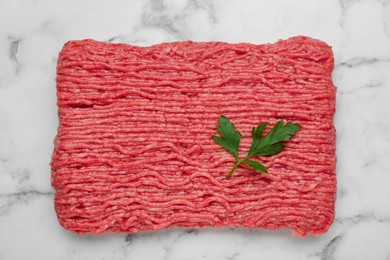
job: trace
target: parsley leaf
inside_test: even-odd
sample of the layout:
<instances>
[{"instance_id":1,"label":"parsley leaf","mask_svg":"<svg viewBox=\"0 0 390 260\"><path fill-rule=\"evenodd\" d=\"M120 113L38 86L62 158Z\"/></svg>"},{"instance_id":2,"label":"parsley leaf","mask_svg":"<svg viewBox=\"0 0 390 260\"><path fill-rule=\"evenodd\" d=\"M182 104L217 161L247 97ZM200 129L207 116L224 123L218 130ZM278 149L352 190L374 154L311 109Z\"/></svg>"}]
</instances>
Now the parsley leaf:
<instances>
[{"instance_id":1,"label":"parsley leaf","mask_svg":"<svg viewBox=\"0 0 390 260\"><path fill-rule=\"evenodd\" d=\"M260 172L269 173L266 167L260 163L249 159L252 157L261 155L270 156L278 154L283 151L285 145L282 143L289 140L302 128L299 124L294 124L290 121L285 124L283 120L278 121L267 135L262 139L263 132L269 123L262 123L257 127L252 129L252 143L248 155L241 159L239 158L238 151L239 144L242 136L240 133L226 116L221 115L218 121L219 125L217 127L218 132L220 133L221 137L213 136L214 140L232 154L236 158L236 163L226 177L230 177L233 173L241 164L245 164L252 168L257 172L262 171Z\"/></svg>"},{"instance_id":2,"label":"parsley leaf","mask_svg":"<svg viewBox=\"0 0 390 260\"><path fill-rule=\"evenodd\" d=\"M213 136L213 138L218 144L222 146L232 154L235 156L236 160L239 160L238 151L238 147L242 136L240 132L236 130L235 126L230 121L228 118L222 115L218 120L219 126L216 127L218 131L222 137L223 138L221 138L217 136Z\"/></svg>"},{"instance_id":3,"label":"parsley leaf","mask_svg":"<svg viewBox=\"0 0 390 260\"><path fill-rule=\"evenodd\" d=\"M268 172L267 168L263 165L255 161L250 160L247 160L243 162L245 163L249 166L253 168L257 172L261 171L265 173L269 173Z\"/></svg>"}]
</instances>

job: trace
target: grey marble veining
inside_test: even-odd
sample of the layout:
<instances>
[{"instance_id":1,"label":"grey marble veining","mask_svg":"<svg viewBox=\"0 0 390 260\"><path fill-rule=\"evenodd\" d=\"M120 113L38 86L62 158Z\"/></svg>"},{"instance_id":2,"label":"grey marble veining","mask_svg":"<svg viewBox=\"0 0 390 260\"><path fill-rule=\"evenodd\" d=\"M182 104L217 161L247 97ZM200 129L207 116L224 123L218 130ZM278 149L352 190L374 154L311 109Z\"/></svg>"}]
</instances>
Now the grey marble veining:
<instances>
[{"instance_id":1,"label":"grey marble veining","mask_svg":"<svg viewBox=\"0 0 390 260\"><path fill-rule=\"evenodd\" d=\"M92 1L2 0L0 7L0 259L243 259L313 259L328 260L363 259L390 259L390 163L390 104L390 0L332 0L320 1L302 0L298 1L268 0L264 1L190 0ZM50 186L50 161L57 124L55 77L57 55L65 42L74 39L90 38L110 42L120 42L145 46L162 42L187 40L265 43L295 35L306 35L323 40L333 46L335 57L334 83L338 88L335 122L337 130L337 157L338 190L335 222L327 233L318 237L299 238L291 236L288 230L271 231L221 228L217 229L174 229L142 234L112 234L80 236L67 232L58 225L53 207L53 191Z\"/></svg>"}]
</instances>

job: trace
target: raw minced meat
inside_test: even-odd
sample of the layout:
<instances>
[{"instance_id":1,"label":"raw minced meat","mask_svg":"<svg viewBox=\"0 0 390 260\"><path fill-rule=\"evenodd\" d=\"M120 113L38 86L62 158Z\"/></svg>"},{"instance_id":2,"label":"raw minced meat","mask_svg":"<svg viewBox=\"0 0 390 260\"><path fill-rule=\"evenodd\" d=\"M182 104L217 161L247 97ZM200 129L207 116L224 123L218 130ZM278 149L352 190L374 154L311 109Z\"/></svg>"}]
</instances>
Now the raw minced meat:
<instances>
[{"instance_id":1,"label":"raw minced meat","mask_svg":"<svg viewBox=\"0 0 390 260\"><path fill-rule=\"evenodd\" d=\"M65 229L81 233L124 232L129 233L158 230L175 226L194 228L207 226L218 227L222 226L271 229L290 228L296 234L304 237L307 233L320 234L326 232L333 221L336 185L335 164L335 130L332 122L335 109L335 87L332 82L333 56L331 48L324 42L306 37L298 36L272 44L260 45L242 43L236 44L217 42L185 42L165 43L147 47L105 43L92 40L70 41L64 47L59 56L57 71L57 86L59 125L52 162L52 185L55 190L55 208L59 222ZM229 180L225 176L234 164L235 158L210 138L216 133L217 119L223 114L233 122L243 135L240 147L240 154L247 154L251 141L251 128L263 122L271 122L266 132L280 119L300 124L302 128L287 144L283 152L275 156L256 158L268 166L269 174L261 174L240 166Z\"/></svg>"}]
</instances>

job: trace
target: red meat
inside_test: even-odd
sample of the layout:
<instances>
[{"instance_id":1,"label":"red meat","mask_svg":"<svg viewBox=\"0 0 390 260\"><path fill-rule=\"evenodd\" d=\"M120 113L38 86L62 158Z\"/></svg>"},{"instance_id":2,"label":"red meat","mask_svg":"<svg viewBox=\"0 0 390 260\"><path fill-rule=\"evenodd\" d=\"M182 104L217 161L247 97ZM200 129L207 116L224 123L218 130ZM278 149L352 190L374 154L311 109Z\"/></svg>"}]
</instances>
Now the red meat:
<instances>
[{"instance_id":1,"label":"red meat","mask_svg":"<svg viewBox=\"0 0 390 260\"><path fill-rule=\"evenodd\" d=\"M59 125L52 162L52 185L56 191L55 206L59 222L65 229L79 233L125 232L129 233L158 230L174 226L196 228L207 226L218 227L222 226L271 229L290 228L296 235L305 236L308 232L317 235L326 232L333 221L336 185L335 164L335 130L333 124L336 89L332 82L333 56L331 48L323 42L306 37L295 37L272 44L261 45L214 42L201 43L187 42L165 43L148 47L104 43L91 40L71 41L65 45L59 56L57 71L57 89L59 116ZM300 124L302 128L286 145L285 150L277 156L255 158L268 166L269 174L256 173L251 169L239 167L231 178L224 177L234 164L234 157L212 140L211 136L217 134L216 127L219 115L225 115L233 122L243 135L240 147L241 156L248 152L251 141L251 128L263 122L271 122L266 132L280 119Z\"/></svg>"}]
</instances>

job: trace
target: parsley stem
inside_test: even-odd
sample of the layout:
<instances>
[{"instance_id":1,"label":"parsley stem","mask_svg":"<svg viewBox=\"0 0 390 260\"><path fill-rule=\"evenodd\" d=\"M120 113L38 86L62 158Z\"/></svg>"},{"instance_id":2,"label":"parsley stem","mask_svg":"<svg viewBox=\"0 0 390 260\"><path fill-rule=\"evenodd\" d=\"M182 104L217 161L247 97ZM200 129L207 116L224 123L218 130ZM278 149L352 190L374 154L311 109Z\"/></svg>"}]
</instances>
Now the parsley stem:
<instances>
[{"instance_id":1,"label":"parsley stem","mask_svg":"<svg viewBox=\"0 0 390 260\"><path fill-rule=\"evenodd\" d=\"M237 169L239 165L245 162L250 156L246 156L245 158L238 160L231 170L226 176L228 178L230 178L235 170Z\"/></svg>"},{"instance_id":2,"label":"parsley stem","mask_svg":"<svg viewBox=\"0 0 390 260\"><path fill-rule=\"evenodd\" d=\"M233 173L240 164L242 162L238 161L233 167L230 172L225 176L228 178L230 178L231 177Z\"/></svg>"}]
</instances>

